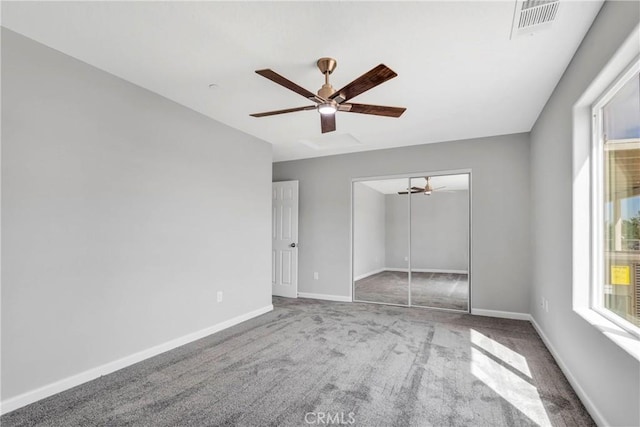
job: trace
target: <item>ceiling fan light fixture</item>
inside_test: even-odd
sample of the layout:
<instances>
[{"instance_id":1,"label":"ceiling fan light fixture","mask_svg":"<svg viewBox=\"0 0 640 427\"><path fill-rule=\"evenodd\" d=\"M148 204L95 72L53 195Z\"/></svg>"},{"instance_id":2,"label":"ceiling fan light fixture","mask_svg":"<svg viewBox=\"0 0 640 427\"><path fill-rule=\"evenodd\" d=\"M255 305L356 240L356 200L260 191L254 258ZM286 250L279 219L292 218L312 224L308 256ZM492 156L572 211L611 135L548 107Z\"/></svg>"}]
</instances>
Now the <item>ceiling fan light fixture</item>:
<instances>
[{"instance_id":1,"label":"ceiling fan light fixture","mask_svg":"<svg viewBox=\"0 0 640 427\"><path fill-rule=\"evenodd\" d=\"M333 114L337 111L337 106L332 103L326 102L328 103L323 103L318 106L318 110L320 114L326 115Z\"/></svg>"},{"instance_id":2,"label":"ceiling fan light fixture","mask_svg":"<svg viewBox=\"0 0 640 427\"><path fill-rule=\"evenodd\" d=\"M329 76L335 69L337 62L332 58L325 57L318 60L317 65L320 71L324 76L325 82L316 94L298 85L270 69L262 69L254 71L259 75L297 94L314 103L314 105L250 114L254 117L263 117L295 112L317 109L320 114L321 133L332 132L336 130L336 115L337 111L399 118L406 109L401 107L381 106L379 105L344 103L349 100L397 76L395 72L385 65L380 64L336 91L329 82Z\"/></svg>"}]
</instances>

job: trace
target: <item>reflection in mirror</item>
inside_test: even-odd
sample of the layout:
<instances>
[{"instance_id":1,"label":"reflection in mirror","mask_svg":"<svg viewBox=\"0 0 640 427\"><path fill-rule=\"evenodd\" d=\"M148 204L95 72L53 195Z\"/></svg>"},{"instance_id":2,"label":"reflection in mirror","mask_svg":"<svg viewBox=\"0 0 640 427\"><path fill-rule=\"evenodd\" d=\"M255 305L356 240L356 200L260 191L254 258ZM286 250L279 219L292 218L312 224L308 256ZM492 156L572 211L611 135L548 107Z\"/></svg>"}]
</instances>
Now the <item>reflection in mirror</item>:
<instances>
[{"instance_id":1,"label":"reflection in mirror","mask_svg":"<svg viewBox=\"0 0 640 427\"><path fill-rule=\"evenodd\" d=\"M355 182L353 188L353 256L354 300L392 304L409 305L408 261L409 257L408 206L406 195L398 195L399 191L407 190L409 178L396 179Z\"/></svg>"},{"instance_id":2,"label":"reflection in mirror","mask_svg":"<svg viewBox=\"0 0 640 427\"><path fill-rule=\"evenodd\" d=\"M469 293L468 267L469 263L469 174L464 174L412 178L410 185L414 192L411 201L411 305L468 311Z\"/></svg>"}]
</instances>

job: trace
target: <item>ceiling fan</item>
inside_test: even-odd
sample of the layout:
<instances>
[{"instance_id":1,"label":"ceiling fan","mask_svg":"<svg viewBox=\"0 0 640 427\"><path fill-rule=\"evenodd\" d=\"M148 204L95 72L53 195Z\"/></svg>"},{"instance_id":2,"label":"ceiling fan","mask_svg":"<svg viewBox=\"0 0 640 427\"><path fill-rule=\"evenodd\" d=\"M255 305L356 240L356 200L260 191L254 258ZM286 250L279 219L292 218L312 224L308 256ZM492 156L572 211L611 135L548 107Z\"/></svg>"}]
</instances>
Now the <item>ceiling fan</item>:
<instances>
[{"instance_id":1,"label":"ceiling fan","mask_svg":"<svg viewBox=\"0 0 640 427\"><path fill-rule=\"evenodd\" d=\"M301 87L270 69L255 70L256 73L302 96L315 103L315 105L251 114L254 117L262 117L287 113L317 109L320 114L322 134L336 130L335 114L337 111L393 117L400 117L407 108L351 103L345 102L397 76L395 72L383 64L378 65L342 88L336 91L329 82L329 75L335 70L337 63L335 59L326 57L318 59L317 66L325 77L325 82L316 94Z\"/></svg>"},{"instance_id":2,"label":"ceiling fan","mask_svg":"<svg viewBox=\"0 0 640 427\"><path fill-rule=\"evenodd\" d=\"M425 187L424 188L418 187L411 187L410 192L413 194L418 193L422 193L425 195L431 195L434 191L438 191L442 189L446 188L446 186L436 187L438 188L433 188L430 181L430 177L425 177L426 183ZM409 191L400 191L402 192L398 192L398 194L409 194Z\"/></svg>"}]
</instances>

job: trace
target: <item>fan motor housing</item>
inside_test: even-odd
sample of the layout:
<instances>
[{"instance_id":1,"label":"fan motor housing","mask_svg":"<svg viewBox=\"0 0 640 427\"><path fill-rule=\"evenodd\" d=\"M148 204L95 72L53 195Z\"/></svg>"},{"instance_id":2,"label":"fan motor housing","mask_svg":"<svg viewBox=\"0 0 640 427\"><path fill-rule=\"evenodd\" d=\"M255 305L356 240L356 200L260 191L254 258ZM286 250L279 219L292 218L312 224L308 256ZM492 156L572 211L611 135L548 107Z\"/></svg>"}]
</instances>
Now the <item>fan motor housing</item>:
<instances>
[{"instance_id":1,"label":"fan motor housing","mask_svg":"<svg viewBox=\"0 0 640 427\"><path fill-rule=\"evenodd\" d=\"M318 92L317 92L320 97L324 99L328 99L334 92L335 94L335 90L331 84L327 83L325 83Z\"/></svg>"}]
</instances>

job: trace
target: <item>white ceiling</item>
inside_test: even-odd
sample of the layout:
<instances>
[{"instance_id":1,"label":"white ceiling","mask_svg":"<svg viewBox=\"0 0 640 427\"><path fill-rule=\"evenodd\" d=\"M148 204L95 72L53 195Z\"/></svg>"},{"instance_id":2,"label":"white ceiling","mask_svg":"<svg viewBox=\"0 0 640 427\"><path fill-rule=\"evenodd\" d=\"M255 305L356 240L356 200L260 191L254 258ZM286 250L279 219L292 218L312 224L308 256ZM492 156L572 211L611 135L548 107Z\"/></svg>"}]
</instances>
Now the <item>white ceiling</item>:
<instances>
[{"instance_id":1,"label":"white ceiling","mask_svg":"<svg viewBox=\"0 0 640 427\"><path fill-rule=\"evenodd\" d=\"M529 131L600 8L603 1L562 1L554 25L533 35L509 39L516 1L486 2L332 2L2 2L2 25L8 28L168 98L230 126L274 144L274 161ZM336 90L381 62L396 71L399 76L355 98L354 102L407 107L405 114L399 119L338 112L336 132L322 135L316 110L262 118L249 117L250 113L309 105L307 100L254 73L255 69L270 68L315 93L324 81L314 62L323 55L337 58L338 66L331 78Z\"/></svg>"},{"instance_id":2,"label":"white ceiling","mask_svg":"<svg viewBox=\"0 0 640 427\"><path fill-rule=\"evenodd\" d=\"M376 180L364 181L358 181L361 183L383 194L396 194L401 191L406 191L408 187L417 187L424 188L426 184L426 179L422 177L411 178L410 186L407 178L397 178ZM457 174L455 175L450 175L432 176L430 180L432 188L436 189L441 188L440 191L450 192L453 191L464 191L468 190L468 174ZM432 194L436 194L437 191Z\"/></svg>"}]
</instances>

